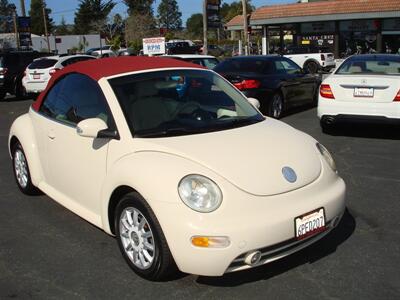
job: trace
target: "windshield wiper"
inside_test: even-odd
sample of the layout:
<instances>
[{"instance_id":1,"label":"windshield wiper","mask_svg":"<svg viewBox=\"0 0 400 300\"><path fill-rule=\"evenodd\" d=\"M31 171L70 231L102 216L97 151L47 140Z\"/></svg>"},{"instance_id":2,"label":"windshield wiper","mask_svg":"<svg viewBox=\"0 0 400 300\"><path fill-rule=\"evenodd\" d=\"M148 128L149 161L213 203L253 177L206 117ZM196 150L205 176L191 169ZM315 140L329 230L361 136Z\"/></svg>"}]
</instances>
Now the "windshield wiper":
<instances>
[{"instance_id":1,"label":"windshield wiper","mask_svg":"<svg viewBox=\"0 0 400 300\"><path fill-rule=\"evenodd\" d=\"M204 131L197 129L193 128L177 127L170 127L172 128L167 128L160 130L153 130L146 132L148 130L139 131L135 133L135 136L140 137L155 137L174 136L190 134L198 133Z\"/></svg>"}]
</instances>

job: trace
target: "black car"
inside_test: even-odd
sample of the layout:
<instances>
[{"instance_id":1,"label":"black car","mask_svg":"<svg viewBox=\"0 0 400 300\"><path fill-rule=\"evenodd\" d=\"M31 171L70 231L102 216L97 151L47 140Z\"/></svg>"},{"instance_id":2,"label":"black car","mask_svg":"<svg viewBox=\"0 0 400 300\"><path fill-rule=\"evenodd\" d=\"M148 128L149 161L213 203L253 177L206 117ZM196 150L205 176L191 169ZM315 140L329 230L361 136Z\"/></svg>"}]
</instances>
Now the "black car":
<instances>
[{"instance_id":1,"label":"black car","mask_svg":"<svg viewBox=\"0 0 400 300\"><path fill-rule=\"evenodd\" d=\"M22 97L25 93L24 89L22 85L22 77L24 76L24 72L27 66L35 59L40 57L44 55L48 55L48 53L41 53L34 51L10 51L6 52L0 52L0 100L4 99L7 92L14 95L18 97Z\"/></svg>"},{"instance_id":2,"label":"black car","mask_svg":"<svg viewBox=\"0 0 400 300\"><path fill-rule=\"evenodd\" d=\"M317 100L318 87L320 83L320 79L314 75L308 74L295 63L286 57L272 56L243 56L231 58L222 62L213 69L223 76L244 93L247 97L256 98L260 103L260 109L263 114L277 118L281 117L282 113L290 108L313 102Z\"/></svg>"},{"instance_id":3,"label":"black car","mask_svg":"<svg viewBox=\"0 0 400 300\"><path fill-rule=\"evenodd\" d=\"M166 54L172 55L175 54L198 54L200 51L201 46L195 45L191 46L188 42L169 42L165 43L166 50Z\"/></svg>"}]
</instances>

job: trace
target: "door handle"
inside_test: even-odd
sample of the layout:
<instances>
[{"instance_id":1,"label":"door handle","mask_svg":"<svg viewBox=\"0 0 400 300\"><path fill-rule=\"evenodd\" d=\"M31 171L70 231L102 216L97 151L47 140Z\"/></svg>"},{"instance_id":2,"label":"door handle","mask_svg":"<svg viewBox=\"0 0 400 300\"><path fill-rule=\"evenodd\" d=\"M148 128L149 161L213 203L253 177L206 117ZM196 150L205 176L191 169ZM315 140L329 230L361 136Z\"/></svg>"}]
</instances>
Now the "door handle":
<instances>
[{"instance_id":1,"label":"door handle","mask_svg":"<svg viewBox=\"0 0 400 300\"><path fill-rule=\"evenodd\" d=\"M55 135L54 130L53 132L52 130L48 132L48 137L52 140L54 140L56 136Z\"/></svg>"}]
</instances>

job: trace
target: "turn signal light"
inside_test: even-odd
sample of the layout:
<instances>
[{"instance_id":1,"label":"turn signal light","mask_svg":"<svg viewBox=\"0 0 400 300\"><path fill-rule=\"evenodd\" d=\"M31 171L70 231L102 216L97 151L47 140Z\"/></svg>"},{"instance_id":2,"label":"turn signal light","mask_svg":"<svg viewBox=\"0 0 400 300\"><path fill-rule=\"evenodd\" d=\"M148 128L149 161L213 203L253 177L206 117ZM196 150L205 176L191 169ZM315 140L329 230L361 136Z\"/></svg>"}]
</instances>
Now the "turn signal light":
<instances>
[{"instance_id":1,"label":"turn signal light","mask_svg":"<svg viewBox=\"0 0 400 300\"><path fill-rule=\"evenodd\" d=\"M242 81L237 83L233 83L234 86L240 90L253 89L258 88L261 86L261 82L257 80L253 80L247 79L246 81L246 79Z\"/></svg>"},{"instance_id":2,"label":"turn signal light","mask_svg":"<svg viewBox=\"0 0 400 300\"><path fill-rule=\"evenodd\" d=\"M335 99L333 93L329 84L321 84L320 87L320 95L325 98L334 99Z\"/></svg>"},{"instance_id":3,"label":"turn signal light","mask_svg":"<svg viewBox=\"0 0 400 300\"><path fill-rule=\"evenodd\" d=\"M222 237L224 236L218 237L197 236L193 236L191 239L192 246L193 245L197 247L208 248L224 248L229 246L230 245L230 241L228 237Z\"/></svg>"},{"instance_id":4,"label":"turn signal light","mask_svg":"<svg viewBox=\"0 0 400 300\"><path fill-rule=\"evenodd\" d=\"M400 90L399 90L395 97L393 101L398 102L400 102Z\"/></svg>"}]
</instances>

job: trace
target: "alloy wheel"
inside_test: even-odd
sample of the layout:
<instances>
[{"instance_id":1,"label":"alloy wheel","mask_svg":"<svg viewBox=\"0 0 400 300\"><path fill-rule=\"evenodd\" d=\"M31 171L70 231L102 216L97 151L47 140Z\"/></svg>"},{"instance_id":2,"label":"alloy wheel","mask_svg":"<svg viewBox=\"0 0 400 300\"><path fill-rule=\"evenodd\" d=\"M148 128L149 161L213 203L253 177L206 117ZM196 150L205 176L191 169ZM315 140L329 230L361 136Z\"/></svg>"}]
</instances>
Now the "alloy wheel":
<instances>
[{"instance_id":1,"label":"alloy wheel","mask_svg":"<svg viewBox=\"0 0 400 300\"><path fill-rule=\"evenodd\" d=\"M28 171L27 162L24 154L21 149L17 149L14 153L14 166L16 178L18 183L21 187L22 188L26 188L28 184Z\"/></svg>"}]
</instances>

